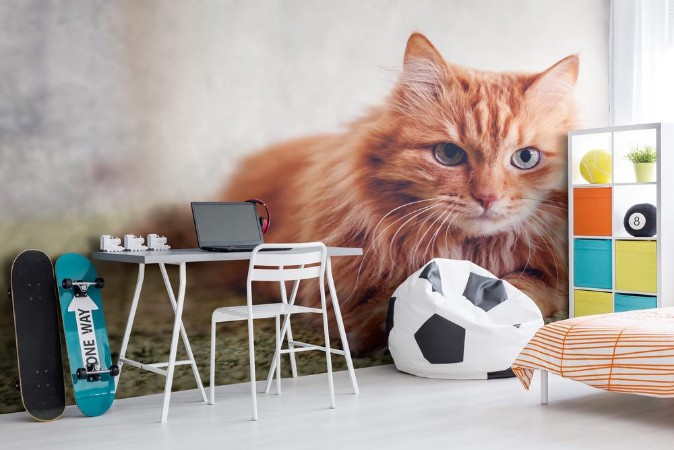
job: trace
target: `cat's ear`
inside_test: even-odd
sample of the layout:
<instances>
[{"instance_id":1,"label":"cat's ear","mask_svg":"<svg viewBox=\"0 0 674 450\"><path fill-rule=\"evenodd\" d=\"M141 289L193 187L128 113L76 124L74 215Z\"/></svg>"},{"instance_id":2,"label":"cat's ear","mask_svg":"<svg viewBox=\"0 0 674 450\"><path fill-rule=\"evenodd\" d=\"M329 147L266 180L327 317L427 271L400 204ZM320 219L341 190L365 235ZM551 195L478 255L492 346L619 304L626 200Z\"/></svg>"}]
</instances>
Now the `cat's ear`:
<instances>
[{"instance_id":1,"label":"cat's ear","mask_svg":"<svg viewBox=\"0 0 674 450\"><path fill-rule=\"evenodd\" d=\"M579 59L577 55L571 55L561 60L543 72L533 77L533 81L525 91L525 110L530 118L541 126L545 125L551 129L557 127L565 130L572 129L576 126L577 114L577 101L575 87L578 75Z\"/></svg>"},{"instance_id":2,"label":"cat's ear","mask_svg":"<svg viewBox=\"0 0 674 450\"><path fill-rule=\"evenodd\" d=\"M427 102L436 102L446 88L450 76L449 67L441 55L426 37L419 33L413 33L408 40L404 57L404 66L400 84L407 106L423 108Z\"/></svg>"},{"instance_id":3,"label":"cat's ear","mask_svg":"<svg viewBox=\"0 0 674 450\"><path fill-rule=\"evenodd\" d=\"M537 76L531 85L527 88L527 95L530 99L550 101L561 97L568 98L572 96L578 76L579 66L579 56L575 54L567 57L561 60Z\"/></svg>"},{"instance_id":4,"label":"cat's ear","mask_svg":"<svg viewBox=\"0 0 674 450\"><path fill-rule=\"evenodd\" d=\"M413 33L408 40L405 52L404 59L405 67L416 62L424 61L428 63L433 63L437 64L442 68L445 64L444 59L427 38L423 35L419 33Z\"/></svg>"}]
</instances>

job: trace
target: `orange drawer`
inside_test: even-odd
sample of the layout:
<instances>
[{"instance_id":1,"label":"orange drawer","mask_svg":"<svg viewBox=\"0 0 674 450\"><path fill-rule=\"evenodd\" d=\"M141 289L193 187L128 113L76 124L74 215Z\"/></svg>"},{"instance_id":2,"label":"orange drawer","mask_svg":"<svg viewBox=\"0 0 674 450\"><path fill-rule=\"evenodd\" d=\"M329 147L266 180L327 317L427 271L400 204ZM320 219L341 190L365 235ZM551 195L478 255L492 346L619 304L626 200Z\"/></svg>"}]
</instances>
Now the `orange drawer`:
<instances>
[{"instance_id":1,"label":"orange drawer","mask_svg":"<svg viewBox=\"0 0 674 450\"><path fill-rule=\"evenodd\" d=\"M601 188L573 188L573 195L574 203L573 212L574 216L573 223L573 234L579 236L610 236L612 233L612 191L610 187L603 187Z\"/></svg>"}]
</instances>

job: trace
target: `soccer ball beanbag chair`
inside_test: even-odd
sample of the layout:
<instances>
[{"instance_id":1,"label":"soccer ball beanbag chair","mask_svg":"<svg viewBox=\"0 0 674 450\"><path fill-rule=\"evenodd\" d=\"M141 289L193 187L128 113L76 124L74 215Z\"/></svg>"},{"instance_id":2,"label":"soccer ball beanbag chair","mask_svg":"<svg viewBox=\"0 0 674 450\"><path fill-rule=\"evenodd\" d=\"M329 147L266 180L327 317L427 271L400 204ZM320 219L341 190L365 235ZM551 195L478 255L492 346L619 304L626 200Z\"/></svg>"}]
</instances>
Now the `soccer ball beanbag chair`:
<instances>
[{"instance_id":1,"label":"soccer ball beanbag chair","mask_svg":"<svg viewBox=\"0 0 674 450\"><path fill-rule=\"evenodd\" d=\"M397 288L390 300L386 326L390 351L398 370L419 376L433 378L477 379L500 378L513 375L510 367L521 350L544 323L539 309L531 299L506 281L500 280L486 270L468 261L433 259L421 269L413 274Z\"/></svg>"}]
</instances>

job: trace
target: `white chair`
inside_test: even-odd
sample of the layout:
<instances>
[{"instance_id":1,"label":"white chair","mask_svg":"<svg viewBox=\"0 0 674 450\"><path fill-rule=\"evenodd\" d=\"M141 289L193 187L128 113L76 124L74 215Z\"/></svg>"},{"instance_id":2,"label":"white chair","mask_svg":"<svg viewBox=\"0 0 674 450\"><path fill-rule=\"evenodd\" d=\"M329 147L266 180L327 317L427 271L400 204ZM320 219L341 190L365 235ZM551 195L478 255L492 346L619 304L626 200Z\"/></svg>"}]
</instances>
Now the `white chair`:
<instances>
[{"instance_id":1,"label":"white chair","mask_svg":"<svg viewBox=\"0 0 674 450\"><path fill-rule=\"evenodd\" d=\"M325 290L324 286L327 250L322 242L296 244L260 244L252 251L247 280L247 306L220 307L212 313L211 330L210 403L214 404L215 349L216 331L216 324L222 322L248 320L249 356L253 421L257 419L254 335L253 320L263 318L276 318L276 347L271 370L275 367L276 375L276 390L280 395L281 387L280 356L290 352L294 370L294 353L299 351L318 350L325 352L330 396L330 408L335 408L335 403ZM325 345L321 346L293 341L289 325L289 315L302 313L323 314L323 322ZM307 307L293 304L300 280L317 278L320 292L321 308ZM252 305L252 285L253 281L279 282L281 293L281 303ZM295 281L290 303L286 295L286 281ZM281 340L287 336L289 349L281 349ZM282 334L280 323L280 316L286 316ZM271 250L281 248L289 250L270 252L261 250Z\"/></svg>"}]
</instances>

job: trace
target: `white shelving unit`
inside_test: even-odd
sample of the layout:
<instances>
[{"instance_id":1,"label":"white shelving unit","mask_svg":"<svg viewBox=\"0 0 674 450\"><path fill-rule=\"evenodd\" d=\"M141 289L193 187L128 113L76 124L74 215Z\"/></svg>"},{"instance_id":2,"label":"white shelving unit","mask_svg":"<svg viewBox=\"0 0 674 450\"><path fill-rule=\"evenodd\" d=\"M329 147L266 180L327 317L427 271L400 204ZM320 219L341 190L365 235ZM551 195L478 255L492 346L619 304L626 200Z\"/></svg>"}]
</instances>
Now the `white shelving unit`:
<instances>
[{"instance_id":1,"label":"white shelving unit","mask_svg":"<svg viewBox=\"0 0 674 450\"><path fill-rule=\"evenodd\" d=\"M674 125L653 123L638 125L589 129L570 132L568 136L569 161L568 172L569 196L569 316L668 306L674 306ZM639 203L649 203L656 206L656 234L652 237L633 237L623 227L623 220L628 208ZM610 183L591 184L580 175L580 161L589 150L602 149L611 153L612 178ZM635 145L653 145L657 154L655 182L637 182L632 165L624 156Z\"/></svg>"}]
</instances>

